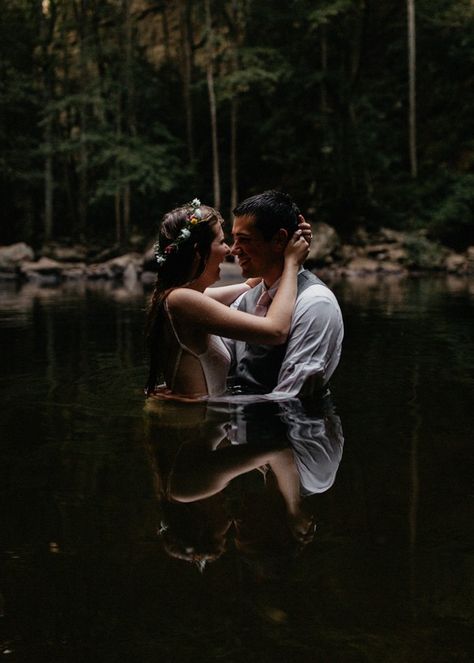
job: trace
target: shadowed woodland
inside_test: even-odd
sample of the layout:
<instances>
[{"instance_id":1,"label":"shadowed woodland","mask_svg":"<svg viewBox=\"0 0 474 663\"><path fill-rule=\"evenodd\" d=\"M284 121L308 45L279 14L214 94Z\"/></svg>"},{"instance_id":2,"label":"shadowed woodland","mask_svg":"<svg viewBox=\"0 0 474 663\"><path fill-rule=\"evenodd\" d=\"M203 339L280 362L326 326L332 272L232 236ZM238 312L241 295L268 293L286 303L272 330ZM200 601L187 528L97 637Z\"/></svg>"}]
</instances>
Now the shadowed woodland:
<instances>
[{"instance_id":1,"label":"shadowed woodland","mask_svg":"<svg viewBox=\"0 0 474 663\"><path fill-rule=\"evenodd\" d=\"M461 251L474 242L474 101L473 96L474 6L471 0L385 0L295 0L279 3L263 0L0 0L1 85L0 90L0 181L3 214L0 243L25 241L37 247L48 240L94 242L100 245L137 246L151 236L164 210L197 195L221 209L226 218L238 199L270 187L288 191L309 217L332 224L346 240L361 225L372 232L382 226L405 230L427 229L429 237Z\"/></svg>"}]
</instances>

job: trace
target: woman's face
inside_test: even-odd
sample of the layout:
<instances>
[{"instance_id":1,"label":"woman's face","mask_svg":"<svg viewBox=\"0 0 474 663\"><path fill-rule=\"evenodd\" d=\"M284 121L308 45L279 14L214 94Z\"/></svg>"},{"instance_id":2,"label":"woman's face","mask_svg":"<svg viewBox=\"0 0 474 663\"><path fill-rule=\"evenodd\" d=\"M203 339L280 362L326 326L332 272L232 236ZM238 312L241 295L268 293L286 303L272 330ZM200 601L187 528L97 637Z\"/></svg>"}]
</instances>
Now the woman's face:
<instances>
[{"instance_id":1,"label":"woman's face","mask_svg":"<svg viewBox=\"0 0 474 663\"><path fill-rule=\"evenodd\" d=\"M210 251L205 270L206 279L207 279L212 283L220 279L220 265L226 256L230 254L230 247L225 243L225 239L222 227L220 223L216 223L214 227L215 232L215 236L211 244Z\"/></svg>"}]
</instances>

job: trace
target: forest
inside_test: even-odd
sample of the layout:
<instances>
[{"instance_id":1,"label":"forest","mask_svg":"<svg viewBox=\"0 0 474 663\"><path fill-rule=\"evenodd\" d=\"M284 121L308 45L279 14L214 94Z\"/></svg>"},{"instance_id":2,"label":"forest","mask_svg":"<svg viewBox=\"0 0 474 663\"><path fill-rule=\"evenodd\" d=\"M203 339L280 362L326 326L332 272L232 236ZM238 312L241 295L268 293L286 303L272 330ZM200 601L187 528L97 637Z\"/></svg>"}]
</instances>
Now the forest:
<instances>
[{"instance_id":1,"label":"forest","mask_svg":"<svg viewBox=\"0 0 474 663\"><path fill-rule=\"evenodd\" d=\"M126 248L152 236L164 211L197 196L221 209L226 220L239 199L271 187L288 192L310 218L331 224L346 239L359 228L425 229L429 237L459 251L474 243L474 0L135 0L0 0L0 117L2 218L0 244L24 241L36 247L48 242L89 242Z\"/></svg>"}]
</instances>

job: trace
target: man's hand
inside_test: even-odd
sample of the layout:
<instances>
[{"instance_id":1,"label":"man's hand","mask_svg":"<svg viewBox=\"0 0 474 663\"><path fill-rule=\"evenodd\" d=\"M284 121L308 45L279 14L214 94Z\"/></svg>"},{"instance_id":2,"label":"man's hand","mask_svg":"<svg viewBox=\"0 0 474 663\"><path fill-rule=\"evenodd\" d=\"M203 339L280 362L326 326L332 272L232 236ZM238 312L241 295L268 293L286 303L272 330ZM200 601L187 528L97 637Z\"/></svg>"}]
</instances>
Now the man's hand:
<instances>
[{"instance_id":1,"label":"man's hand","mask_svg":"<svg viewBox=\"0 0 474 663\"><path fill-rule=\"evenodd\" d=\"M303 238L307 241L308 245L312 244L311 243L312 237L312 231L311 226L305 219L302 214L297 217L299 221L298 228L302 233Z\"/></svg>"}]
</instances>

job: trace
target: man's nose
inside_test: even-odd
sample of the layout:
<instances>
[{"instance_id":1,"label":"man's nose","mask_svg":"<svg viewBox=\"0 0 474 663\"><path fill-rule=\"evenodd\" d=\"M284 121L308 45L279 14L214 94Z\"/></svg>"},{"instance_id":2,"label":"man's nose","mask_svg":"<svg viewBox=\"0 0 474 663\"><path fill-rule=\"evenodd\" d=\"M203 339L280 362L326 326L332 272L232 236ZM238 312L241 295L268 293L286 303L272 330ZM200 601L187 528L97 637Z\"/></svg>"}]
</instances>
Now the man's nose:
<instances>
[{"instance_id":1,"label":"man's nose","mask_svg":"<svg viewBox=\"0 0 474 663\"><path fill-rule=\"evenodd\" d=\"M237 253L239 250L238 244L237 241L233 241L231 245L230 246L230 250L232 254L237 255Z\"/></svg>"}]
</instances>

